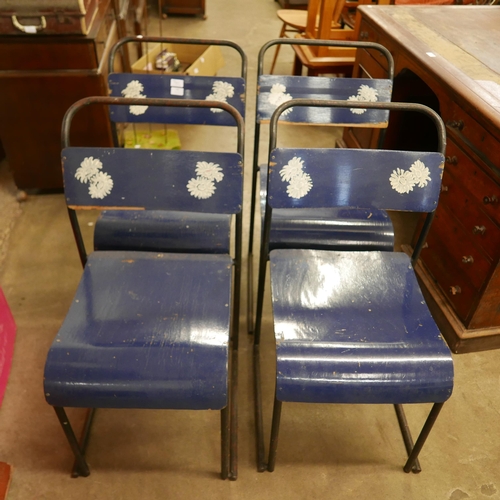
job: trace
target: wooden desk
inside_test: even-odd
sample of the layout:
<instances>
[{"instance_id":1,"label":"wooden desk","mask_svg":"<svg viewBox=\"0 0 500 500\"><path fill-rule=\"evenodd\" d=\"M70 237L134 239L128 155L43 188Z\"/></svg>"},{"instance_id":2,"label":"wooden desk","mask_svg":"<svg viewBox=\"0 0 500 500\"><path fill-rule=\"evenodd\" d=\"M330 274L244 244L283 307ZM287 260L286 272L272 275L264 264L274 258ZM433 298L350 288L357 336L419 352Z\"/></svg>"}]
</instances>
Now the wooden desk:
<instances>
[{"instance_id":1,"label":"wooden desk","mask_svg":"<svg viewBox=\"0 0 500 500\"><path fill-rule=\"evenodd\" d=\"M424 249L418 273L426 289L433 314L454 352L467 352L500 347L500 59L498 55L500 35L500 8L495 6L364 6L359 8L361 14L360 39L382 43L391 51L395 60L394 100L426 103L439 112L447 126L447 151L442 192L434 223ZM401 147L415 150L435 147L435 135L426 133L426 123L411 116L391 115L385 147ZM385 76L384 61L377 55L358 50L355 75ZM375 134L349 129L344 134L345 143L351 147L375 146Z\"/></svg>"}]
</instances>

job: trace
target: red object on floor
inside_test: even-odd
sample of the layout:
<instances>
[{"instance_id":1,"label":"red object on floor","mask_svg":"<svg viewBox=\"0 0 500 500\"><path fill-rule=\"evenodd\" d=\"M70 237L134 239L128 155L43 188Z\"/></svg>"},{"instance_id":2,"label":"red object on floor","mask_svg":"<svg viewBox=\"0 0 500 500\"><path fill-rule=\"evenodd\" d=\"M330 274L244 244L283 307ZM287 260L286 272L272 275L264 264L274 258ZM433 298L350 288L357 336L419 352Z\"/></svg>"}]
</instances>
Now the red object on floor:
<instances>
[{"instance_id":1,"label":"red object on floor","mask_svg":"<svg viewBox=\"0 0 500 500\"><path fill-rule=\"evenodd\" d=\"M7 497L7 493L9 488L11 477L11 473L12 473L10 465L4 462L0 462L0 500L4 500ZM0 292L1 294L1 289Z\"/></svg>"},{"instance_id":2,"label":"red object on floor","mask_svg":"<svg viewBox=\"0 0 500 500\"><path fill-rule=\"evenodd\" d=\"M0 287L0 405L1 405L5 391L11 366L14 347L16 328L15 322L4 295ZM2 474L1 469L0 474Z\"/></svg>"}]
</instances>

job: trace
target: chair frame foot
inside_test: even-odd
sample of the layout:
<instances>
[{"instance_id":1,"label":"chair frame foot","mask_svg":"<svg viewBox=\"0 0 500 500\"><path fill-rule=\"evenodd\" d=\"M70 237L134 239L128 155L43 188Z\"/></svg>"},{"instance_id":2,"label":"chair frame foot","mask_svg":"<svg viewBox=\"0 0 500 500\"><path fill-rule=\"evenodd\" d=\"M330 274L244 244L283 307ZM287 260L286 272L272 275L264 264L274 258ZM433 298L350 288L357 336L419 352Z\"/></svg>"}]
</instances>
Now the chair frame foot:
<instances>
[{"instance_id":1,"label":"chair frame foot","mask_svg":"<svg viewBox=\"0 0 500 500\"><path fill-rule=\"evenodd\" d=\"M262 396L261 391L260 351L259 344L255 344L253 348L254 387L254 411L256 434L257 472L263 472L267 470L267 465L265 462L265 448L263 428Z\"/></svg>"},{"instance_id":2,"label":"chair frame foot","mask_svg":"<svg viewBox=\"0 0 500 500\"><path fill-rule=\"evenodd\" d=\"M89 409L87 415L81 438L79 443L76 437L70 422L63 407L53 407L63 430L74 455L75 459L71 477L75 478L80 476L85 477L90 476L90 469L85 458L85 453L95 412L95 408Z\"/></svg>"},{"instance_id":3,"label":"chair frame foot","mask_svg":"<svg viewBox=\"0 0 500 500\"><path fill-rule=\"evenodd\" d=\"M278 445L279 431L282 407L282 402L278 400L275 395L273 412L271 433L269 455L267 471L273 472L275 468L277 448Z\"/></svg>"}]
</instances>

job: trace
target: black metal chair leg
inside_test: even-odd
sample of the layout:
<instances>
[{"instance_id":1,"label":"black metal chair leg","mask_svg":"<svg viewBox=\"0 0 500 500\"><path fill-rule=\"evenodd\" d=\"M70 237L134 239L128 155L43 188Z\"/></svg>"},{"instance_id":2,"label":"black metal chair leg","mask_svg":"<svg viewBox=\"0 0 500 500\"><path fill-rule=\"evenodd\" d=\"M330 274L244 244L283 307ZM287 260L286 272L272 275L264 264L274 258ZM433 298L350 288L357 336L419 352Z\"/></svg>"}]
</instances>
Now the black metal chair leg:
<instances>
[{"instance_id":1,"label":"black metal chair leg","mask_svg":"<svg viewBox=\"0 0 500 500\"><path fill-rule=\"evenodd\" d=\"M238 403L237 399L238 389L238 350L233 349L232 355L231 372L231 382L230 405L230 465L229 480L236 480L238 475Z\"/></svg>"},{"instance_id":2,"label":"black metal chair leg","mask_svg":"<svg viewBox=\"0 0 500 500\"><path fill-rule=\"evenodd\" d=\"M84 453L77 440L70 423L65 411L63 407L54 407L54 409L62 427L74 455L78 470L78 475L85 477L90 476L90 470L84 456Z\"/></svg>"},{"instance_id":3,"label":"black metal chair leg","mask_svg":"<svg viewBox=\"0 0 500 500\"><path fill-rule=\"evenodd\" d=\"M263 472L267 469L267 465L265 462L265 449L263 427L262 400L261 389L260 360L260 349L259 345L254 345L253 354L254 382L254 413L255 417L256 439L257 463L257 472Z\"/></svg>"},{"instance_id":4,"label":"black metal chair leg","mask_svg":"<svg viewBox=\"0 0 500 500\"><path fill-rule=\"evenodd\" d=\"M221 478L224 480L229 477L230 447L229 438L230 431L229 412L229 405L221 410Z\"/></svg>"},{"instance_id":5,"label":"black metal chair leg","mask_svg":"<svg viewBox=\"0 0 500 500\"><path fill-rule=\"evenodd\" d=\"M278 442L280 421L282 405L282 402L275 397L272 422L271 435L269 455L268 466L268 471L273 472L275 468L276 456Z\"/></svg>"},{"instance_id":6,"label":"black metal chair leg","mask_svg":"<svg viewBox=\"0 0 500 500\"><path fill-rule=\"evenodd\" d=\"M394 406L398 420L402 435L405 446L408 455L409 457L414 447L413 439L411 433L405 414L402 404L395 404ZM412 466L412 470L415 474L421 472L421 467L417 458Z\"/></svg>"},{"instance_id":7,"label":"black metal chair leg","mask_svg":"<svg viewBox=\"0 0 500 500\"><path fill-rule=\"evenodd\" d=\"M404 467L404 471L408 473L411 471L413 466L416 462L419 454L440 412L444 404L445 403L435 403L433 406L425 423Z\"/></svg>"}]
</instances>

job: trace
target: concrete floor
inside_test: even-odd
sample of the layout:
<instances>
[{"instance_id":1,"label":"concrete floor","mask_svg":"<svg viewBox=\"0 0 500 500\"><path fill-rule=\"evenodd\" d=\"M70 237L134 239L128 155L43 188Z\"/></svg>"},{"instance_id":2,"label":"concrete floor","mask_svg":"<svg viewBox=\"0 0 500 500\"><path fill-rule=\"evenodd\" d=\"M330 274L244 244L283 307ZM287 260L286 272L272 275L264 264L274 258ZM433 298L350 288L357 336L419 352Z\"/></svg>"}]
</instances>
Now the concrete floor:
<instances>
[{"instance_id":1,"label":"concrete floor","mask_svg":"<svg viewBox=\"0 0 500 500\"><path fill-rule=\"evenodd\" d=\"M495 351L454 356L456 375L454 395L445 406L421 455L422 474L409 476L401 470L406 454L392 406L370 406L284 404L277 468L274 473L256 473L251 375L251 343L244 332L245 316L241 318L240 382L239 387L239 479L235 482L219 480L219 415L215 412L102 410L97 413L87 456L93 472L89 478L70 479L71 453L52 409L45 402L41 383L46 353L71 303L81 270L62 195L33 195L20 205L15 200L16 192L5 161L0 164L0 281L19 327L10 380L0 414L0 459L15 467L8 499L131 499L182 498L227 499L266 498L321 499L332 498L381 499L476 499L500 497L500 371L499 354ZM242 45L249 58L247 158L247 192L252 149L256 60L259 46L279 33L280 25L275 14L279 4L271 0L207 0L208 20L174 16L164 21L162 33L177 36L228 38ZM265 317L263 369L264 423L269 434L273 388L273 338L268 306ZM284 137L300 136L300 142L332 144L338 130L288 127ZM221 128L200 137L189 128L180 129L182 146L222 144L228 137ZM407 414L415 434L418 430L430 406L408 406ZM82 422L83 410L69 411L77 429ZM149 34L158 33L158 19L152 14ZM91 239L93 215L87 215L87 237ZM234 75L234 59L227 55L227 70ZM282 71L291 58L284 49ZM247 221L249 195L245 204Z\"/></svg>"}]
</instances>

